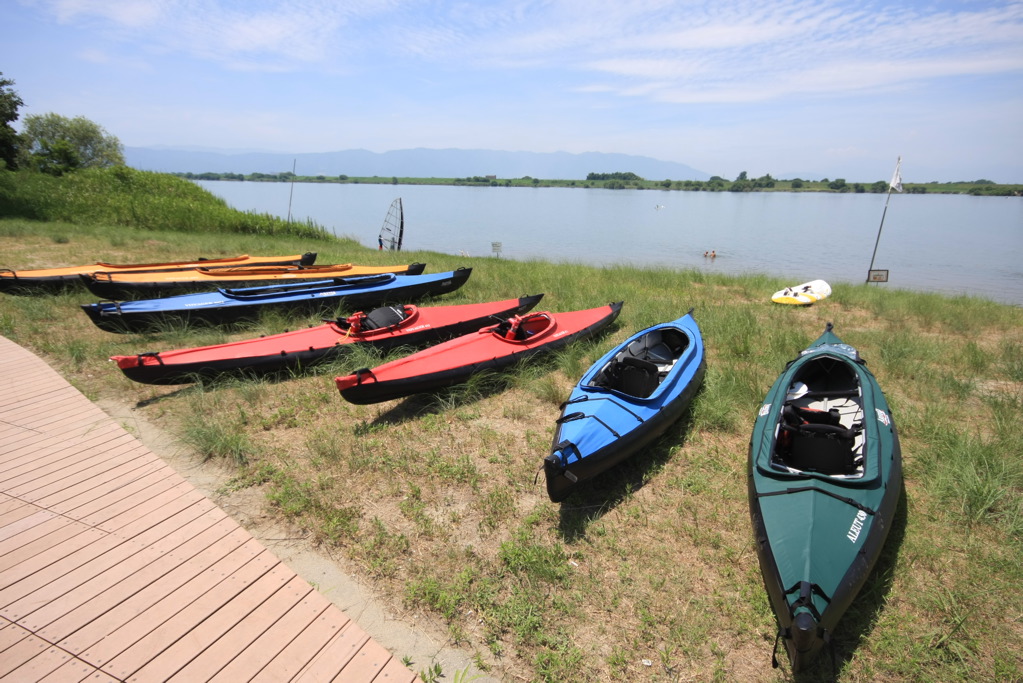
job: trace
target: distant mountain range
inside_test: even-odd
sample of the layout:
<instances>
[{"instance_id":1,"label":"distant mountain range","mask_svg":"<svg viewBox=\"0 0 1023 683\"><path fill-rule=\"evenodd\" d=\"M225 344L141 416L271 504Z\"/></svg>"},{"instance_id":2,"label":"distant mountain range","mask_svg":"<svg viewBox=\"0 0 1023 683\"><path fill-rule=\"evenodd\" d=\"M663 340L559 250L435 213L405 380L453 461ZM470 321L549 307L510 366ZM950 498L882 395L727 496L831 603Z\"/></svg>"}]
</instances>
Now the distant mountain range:
<instances>
[{"instance_id":1,"label":"distant mountain range","mask_svg":"<svg viewBox=\"0 0 1023 683\"><path fill-rule=\"evenodd\" d=\"M125 147L125 158L128 165L141 170L174 173L280 173L294 170L298 176L382 176L455 178L493 175L499 178L520 178L526 176L544 179L584 180L589 173L632 172L648 180L708 180L710 175L681 163L665 161L643 156L593 152L577 154L562 152L547 153L418 148L377 153L359 149L321 153L289 154L252 151L204 150L168 148Z\"/></svg>"}]
</instances>

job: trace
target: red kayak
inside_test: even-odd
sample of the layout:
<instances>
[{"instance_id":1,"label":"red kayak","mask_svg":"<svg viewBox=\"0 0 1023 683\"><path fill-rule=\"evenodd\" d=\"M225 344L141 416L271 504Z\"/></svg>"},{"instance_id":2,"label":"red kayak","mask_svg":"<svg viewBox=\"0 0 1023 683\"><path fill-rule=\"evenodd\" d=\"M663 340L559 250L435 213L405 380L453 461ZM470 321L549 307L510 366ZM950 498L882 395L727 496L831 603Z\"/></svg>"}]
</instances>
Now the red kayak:
<instances>
[{"instance_id":1,"label":"red kayak","mask_svg":"<svg viewBox=\"0 0 1023 683\"><path fill-rule=\"evenodd\" d=\"M365 368L343 377L336 378L336 384L343 397L351 403L362 404L376 403L458 384L465 381L472 375L483 371L503 369L531 356L559 349L573 342L594 336L609 326L619 315L623 301L592 309L563 313L539 312L522 316L516 315L500 323L428 348L372 369Z\"/></svg>"},{"instance_id":2,"label":"red kayak","mask_svg":"<svg viewBox=\"0 0 1023 683\"><path fill-rule=\"evenodd\" d=\"M164 385L185 383L226 374L259 374L301 369L336 358L353 344L365 344L384 351L400 346L421 346L473 332L490 323L531 310L544 296L540 294L515 299L486 303L421 308L413 305L383 307L318 326L259 338L203 347L111 357L127 377L141 383Z\"/></svg>"}]
</instances>

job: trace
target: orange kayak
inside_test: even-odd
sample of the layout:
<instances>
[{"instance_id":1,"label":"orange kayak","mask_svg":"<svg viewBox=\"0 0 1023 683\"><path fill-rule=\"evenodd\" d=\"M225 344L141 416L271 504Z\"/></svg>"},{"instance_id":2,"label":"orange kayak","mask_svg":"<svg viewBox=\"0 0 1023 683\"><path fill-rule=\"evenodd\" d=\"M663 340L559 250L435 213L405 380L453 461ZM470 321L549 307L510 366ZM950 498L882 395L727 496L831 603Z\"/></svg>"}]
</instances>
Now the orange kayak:
<instances>
[{"instance_id":1,"label":"orange kayak","mask_svg":"<svg viewBox=\"0 0 1023 683\"><path fill-rule=\"evenodd\" d=\"M80 276L92 293L104 299L119 300L150 298L188 293L213 291L219 288L243 288L321 280L393 273L399 275L419 275L425 270L425 264L415 263L407 265L387 266L366 266L347 264L312 266L264 266L212 269L203 267L179 271L156 271L132 273L97 272Z\"/></svg>"},{"instance_id":2,"label":"orange kayak","mask_svg":"<svg viewBox=\"0 0 1023 683\"><path fill-rule=\"evenodd\" d=\"M193 261L184 261L140 264L114 264L103 262L77 266L24 270L0 269L0 291L25 294L53 292L68 287L78 287L82 282L81 276L98 272L167 272L191 270L198 268L213 269L258 266L311 266L315 261L317 254L310 252L302 255L272 256L263 257L246 255L212 259L200 258Z\"/></svg>"}]
</instances>

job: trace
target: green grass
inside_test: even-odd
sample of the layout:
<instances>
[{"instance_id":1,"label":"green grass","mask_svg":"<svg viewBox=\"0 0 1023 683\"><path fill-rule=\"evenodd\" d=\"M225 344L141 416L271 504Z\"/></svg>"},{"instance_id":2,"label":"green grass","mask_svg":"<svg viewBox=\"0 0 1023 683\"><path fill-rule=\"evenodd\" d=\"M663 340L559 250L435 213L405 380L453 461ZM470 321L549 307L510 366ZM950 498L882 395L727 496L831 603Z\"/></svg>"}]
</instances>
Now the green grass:
<instances>
[{"instance_id":1,"label":"green grass","mask_svg":"<svg viewBox=\"0 0 1023 683\"><path fill-rule=\"evenodd\" d=\"M205 233L245 233L257 235L289 235L326 239L329 233L310 222L290 223L272 215L237 211L193 183L170 175L139 171L126 167L86 169L60 177L26 171L0 173L0 217L17 217L35 220L90 225L119 226L143 230L168 230ZM74 237L66 232L57 232L51 237L56 244L69 244ZM121 246L126 238L120 232L110 236L112 246Z\"/></svg>"},{"instance_id":2,"label":"green grass","mask_svg":"<svg viewBox=\"0 0 1023 683\"><path fill-rule=\"evenodd\" d=\"M229 488L259 487L272 514L338 554L399 613L422 609L447 625L449 639L466 647L501 680L788 680L787 670L769 667L775 628L757 564L746 501L746 448L759 402L785 365L832 320L842 339L858 348L885 391L902 439L906 492L883 557L835 636L837 680L1013 680L1023 678L1023 596L1023 460L1023 309L966 297L947 297L839 282L831 299L804 310L770 305L768 296L786 283L764 275L730 277L700 272L514 261L402 252L400 262L425 261L432 272L464 265L476 268L465 288L434 303L468 303L546 291L540 310L572 310L624 299L623 315L606 335L551 357L435 394L373 406L353 406L339 398L332 377L385 360L360 350L327 365L278 380L241 380L186 387L150 387L129 382L106 356L216 343L318 322L276 316L234 333L175 328L148 335L114 335L97 330L76 308L89 294L0 298L0 332L41 355L90 396L128 403L204 457L218 458L236 469ZM655 445L558 505L548 502L538 470L549 446L558 404L581 373L608 348L643 326L682 315L693 307L709 354L706 379L687 416ZM396 256L327 237L139 228L126 233L117 223L49 222L0 218L0 247L7 267L155 260L193 256L320 252L319 262L389 263ZM824 655L806 680L831 677L831 662Z\"/></svg>"}]
</instances>

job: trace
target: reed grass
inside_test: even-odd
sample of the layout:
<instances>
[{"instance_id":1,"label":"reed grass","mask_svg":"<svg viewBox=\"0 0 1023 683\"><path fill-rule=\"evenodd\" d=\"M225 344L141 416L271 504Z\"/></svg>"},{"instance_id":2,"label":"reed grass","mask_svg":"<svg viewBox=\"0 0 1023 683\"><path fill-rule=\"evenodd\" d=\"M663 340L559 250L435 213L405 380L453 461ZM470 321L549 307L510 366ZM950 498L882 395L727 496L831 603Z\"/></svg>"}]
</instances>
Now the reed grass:
<instances>
[{"instance_id":1,"label":"reed grass","mask_svg":"<svg viewBox=\"0 0 1023 683\"><path fill-rule=\"evenodd\" d=\"M746 499L745 466L752 421L768 388L789 361L832 321L839 336L859 349L891 403L905 458L905 494L884 556L836 634L837 680L1017 680L1023 677L1023 596L1023 460L1023 309L979 300L838 283L831 298L808 309L770 305L768 295L789 283L762 274L732 277L703 272L464 257L424 252L383 252L324 236L205 231L194 218L188 232L153 226L125 232L120 226L132 219L130 202L115 205L116 221L92 208L62 223L0 218L1 266L23 268L97 261L134 262L223 255L319 252L319 263L427 262L430 273L470 265L475 271L463 290L422 305L483 301L546 292L537 310L562 311L626 301L617 324L600 338L439 393L371 406L353 406L339 398L332 377L394 358L357 349L324 366L274 380L242 380L183 387L152 387L130 383L106 359L108 355L201 345L320 323L316 318L269 317L235 332L171 328L145 335L112 335L96 329L76 307L93 299L82 290L51 297L0 297L0 332L43 356L90 396L130 403L149 420L173 432L200 457L220 458L237 469L232 486L260 487L273 514L341 554L397 611L423 609L447 624L449 639L470 648L496 678L511 680L787 680L788 673L769 666L775 629L754 552ZM709 354L706 379L688 414L661 441L558 505L550 504L537 475L562 401L577 378L610 347L643 327L682 315L693 307ZM41 199L42 185L20 190L45 217L61 217L70 199ZM806 679L831 678L831 663L825 655Z\"/></svg>"}]
</instances>

